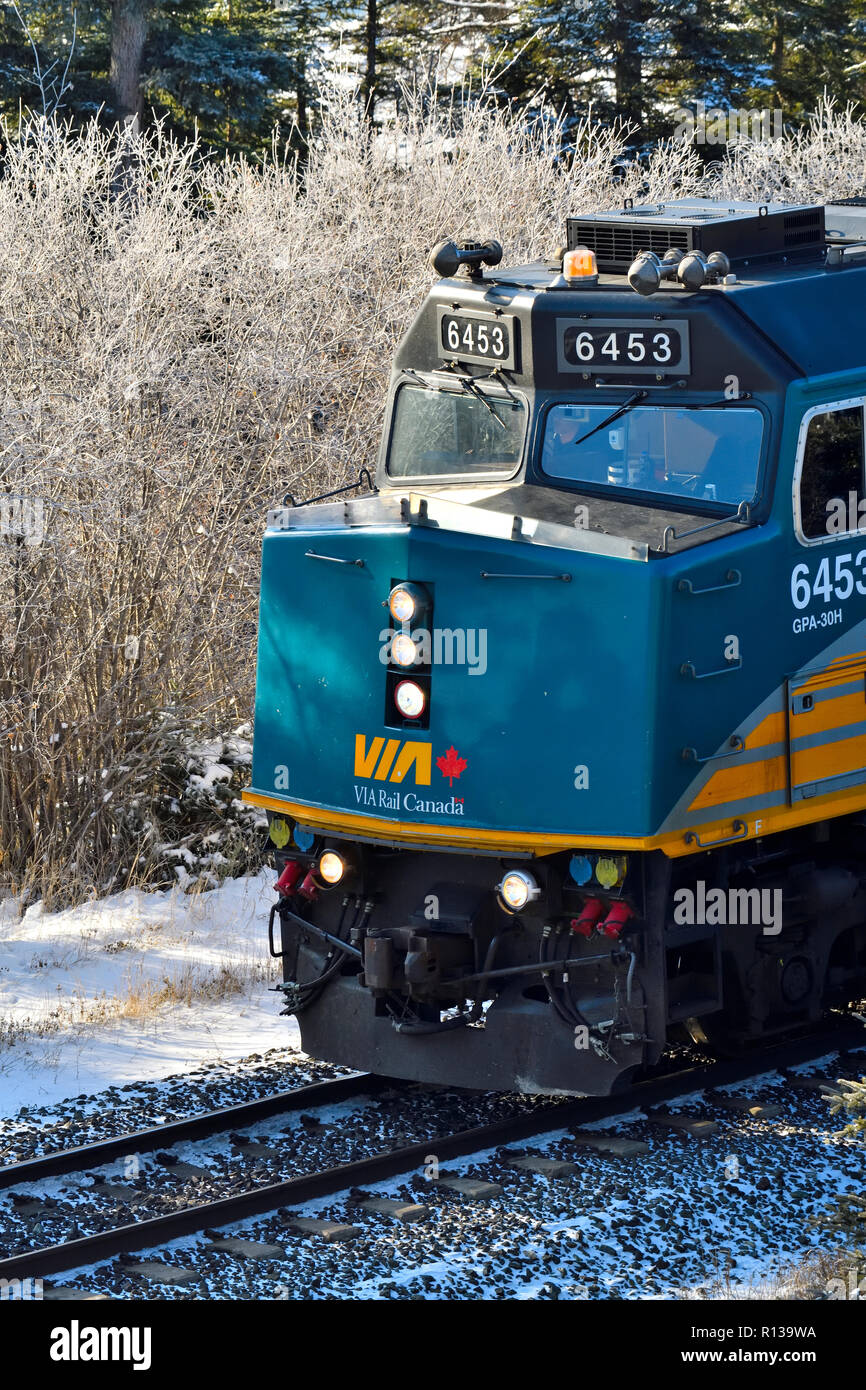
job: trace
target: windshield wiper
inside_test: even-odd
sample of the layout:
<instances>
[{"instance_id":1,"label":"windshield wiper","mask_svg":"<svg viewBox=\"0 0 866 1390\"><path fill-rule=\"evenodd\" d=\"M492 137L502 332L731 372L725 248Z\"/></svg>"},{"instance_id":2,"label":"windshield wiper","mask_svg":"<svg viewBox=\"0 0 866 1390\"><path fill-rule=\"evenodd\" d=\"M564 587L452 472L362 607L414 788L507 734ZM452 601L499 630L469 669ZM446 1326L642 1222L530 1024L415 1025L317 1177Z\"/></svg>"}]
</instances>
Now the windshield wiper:
<instances>
[{"instance_id":1,"label":"windshield wiper","mask_svg":"<svg viewBox=\"0 0 866 1390\"><path fill-rule=\"evenodd\" d=\"M511 388L505 377L501 368L496 368L486 376L474 378L477 382L488 380L494 381L501 386L511 401L516 405L520 406L520 401Z\"/></svg>"},{"instance_id":2,"label":"windshield wiper","mask_svg":"<svg viewBox=\"0 0 866 1390\"><path fill-rule=\"evenodd\" d=\"M584 442L598 432L613 423L627 412L640 400L647 396L647 390L638 390L617 408L612 413L596 426L578 439L571 442L570 447L576 447Z\"/></svg>"},{"instance_id":3,"label":"windshield wiper","mask_svg":"<svg viewBox=\"0 0 866 1390\"><path fill-rule=\"evenodd\" d=\"M473 396L482 402L497 423L502 429L507 431L507 425L497 413L491 401L484 393L472 376L456 373L450 366L446 369L452 372L454 377L464 392Z\"/></svg>"},{"instance_id":4,"label":"windshield wiper","mask_svg":"<svg viewBox=\"0 0 866 1390\"><path fill-rule=\"evenodd\" d=\"M415 370L404 366L402 369L403 374L410 376L420 383L425 390L434 390L438 389L435 385L428 382Z\"/></svg>"}]
</instances>

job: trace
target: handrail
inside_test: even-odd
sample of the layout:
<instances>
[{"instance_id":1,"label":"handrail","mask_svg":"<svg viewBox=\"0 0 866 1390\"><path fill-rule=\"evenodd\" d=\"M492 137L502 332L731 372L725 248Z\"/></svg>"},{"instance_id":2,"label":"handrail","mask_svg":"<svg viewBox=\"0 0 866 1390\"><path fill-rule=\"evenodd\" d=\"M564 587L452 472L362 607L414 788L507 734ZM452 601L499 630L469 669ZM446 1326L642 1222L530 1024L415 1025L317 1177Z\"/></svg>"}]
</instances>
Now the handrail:
<instances>
[{"instance_id":1,"label":"handrail","mask_svg":"<svg viewBox=\"0 0 866 1390\"><path fill-rule=\"evenodd\" d=\"M751 524L751 508L748 502L743 501L739 505L736 512L721 516L710 521L705 524L678 534L674 526L668 526L664 529L661 548L661 553L668 553L668 541L673 540L681 540L723 524L733 522L745 525Z\"/></svg>"},{"instance_id":2,"label":"handrail","mask_svg":"<svg viewBox=\"0 0 866 1390\"><path fill-rule=\"evenodd\" d=\"M357 480L331 491L297 502L291 493L285 493L282 505L296 508L312 504L354 489L361 486L365 480L369 491L375 493L379 490L374 486L369 470L364 466L359 472Z\"/></svg>"},{"instance_id":3,"label":"handrail","mask_svg":"<svg viewBox=\"0 0 866 1390\"><path fill-rule=\"evenodd\" d=\"M694 596L721 591L739 586L742 581L741 572L737 569L730 569L725 573L724 583L696 589L689 578L681 578L677 584L677 590L681 592L688 592Z\"/></svg>"},{"instance_id":4,"label":"handrail","mask_svg":"<svg viewBox=\"0 0 866 1390\"><path fill-rule=\"evenodd\" d=\"M680 668L680 674L698 680L719 676L741 669L742 665L742 658L738 658L737 661L728 663L724 668L698 673L692 661L685 661Z\"/></svg>"},{"instance_id":5,"label":"handrail","mask_svg":"<svg viewBox=\"0 0 866 1390\"><path fill-rule=\"evenodd\" d=\"M498 573L481 571L479 576L484 579L527 580L549 580L565 582L572 582L572 575L568 573L551 574L547 573Z\"/></svg>"},{"instance_id":6,"label":"handrail","mask_svg":"<svg viewBox=\"0 0 866 1390\"><path fill-rule=\"evenodd\" d=\"M684 841L688 844L697 844L699 848L704 849L712 848L744 838L748 832L747 824L741 820L734 820L732 827L734 834L711 841L701 841L699 834L691 831L686 833Z\"/></svg>"},{"instance_id":7,"label":"handrail","mask_svg":"<svg viewBox=\"0 0 866 1390\"><path fill-rule=\"evenodd\" d=\"M313 558L328 562L354 566L359 568L364 567L365 563L362 558L350 559L321 554L307 550L305 553L305 558Z\"/></svg>"},{"instance_id":8,"label":"handrail","mask_svg":"<svg viewBox=\"0 0 866 1390\"><path fill-rule=\"evenodd\" d=\"M738 735L733 735L730 740L731 748L726 752L701 757L697 755L696 749L689 747L682 748L682 760L702 764L730 757L744 751L746 742Z\"/></svg>"}]
</instances>

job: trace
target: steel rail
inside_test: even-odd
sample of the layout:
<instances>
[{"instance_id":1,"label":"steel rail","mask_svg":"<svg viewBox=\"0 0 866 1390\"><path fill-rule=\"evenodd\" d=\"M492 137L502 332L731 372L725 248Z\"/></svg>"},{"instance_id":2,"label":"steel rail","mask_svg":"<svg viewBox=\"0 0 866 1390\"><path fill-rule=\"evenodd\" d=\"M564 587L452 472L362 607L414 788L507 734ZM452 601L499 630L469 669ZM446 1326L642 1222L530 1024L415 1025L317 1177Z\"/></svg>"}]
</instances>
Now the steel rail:
<instances>
[{"instance_id":1,"label":"steel rail","mask_svg":"<svg viewBox=\"0 0 866 1390\"><path fill-rule=\"evenodd\" d=\"M0 1190L112 1163L133 1153L147 1153L183 1142L198 1140L239 1127L246 1127L284 1113L339 1102L365 1093L373 1095L389 1084L388 1079L364 1073L353 1073L347 1076L305 1085L265 1097L210 1111L188 1118L41 1155L0 1168Z\"/></svg>"},{"instance_id":2,"label":"steel rail","mask_svg":"<svg viewBox=\"0 0 866 1390\"><path fill-rule=\"evenodd\" d=\"M583 1098L538 1107L529 1112L374 1155L314 1173L297 1176L209 1202L0 1260L0 1278L35 1278L81 1269L122 1255L153 1248L202 1231L337 1194L343 1191L404 1175L423 1167L433 1152L439 1164L578 1124L583 1125L663 1103L694 1091L711 1089L812 1060L827 1053L866 1047L866 1028L857 1024L778 1043L755 1053L691 1067L638 1082L615 1096Z\"/></svg>"}]
</instances>

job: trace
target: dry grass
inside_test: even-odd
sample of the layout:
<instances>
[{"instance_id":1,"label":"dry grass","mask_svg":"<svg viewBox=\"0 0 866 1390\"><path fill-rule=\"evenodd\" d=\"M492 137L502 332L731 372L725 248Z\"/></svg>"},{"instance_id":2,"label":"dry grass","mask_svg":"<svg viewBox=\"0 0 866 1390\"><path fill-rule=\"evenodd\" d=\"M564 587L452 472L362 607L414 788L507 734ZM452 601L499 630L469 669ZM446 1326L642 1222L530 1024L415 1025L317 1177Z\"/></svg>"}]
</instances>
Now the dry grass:
<instances>
[{"instance_id":1,"label":"dry grass","mask_svg":"<svg viewBox=\"0 0 866 1390\"><path fill-rule=\"evenodd\" d=\"M38 121L3 136L0 214L0 494L41 500L48 526L42 545L0 543L0 845L7 889L56 904L151 878L160 830L154 804L159 764L172 740L195 719L222 728L251 715L260 538L265 508L286 491L302 497L345 482L374 462L391 356L430 283L427 250L444 234L498 235L510 260L546 253L562 240L565 215L641 199L712 190L688 147L668 142L645 168L613 181L627 131L583 126L573 163L555 159L556 131L489 106L482 93L450 114L424 93L407 94L398 126L375 140L350 96L336 87L328 100L323 137L301 181L293 165L204 164L194 148L175 146L161 134L111 136L93 126L78 133ZM725 193L858 191L866 136L852 114L825 110L812 132L770 149L746 145L717 176Z\"/></svg>"},{"instance_id":2,"label":"dry grass","mask_svg":"<svg viewBox=\"0 0 866 1390\"><path fill-rule=\"evenodd\" d=\"M189 1007L198 1002L215 1003L246 993L254 985L270 980L273 973L269 961L250 960L225 963L214 971L205 973L188 965L175 972L165 974L158 980L149 980L141 973L134 979L130 979L125 993L116 1001L118 1007L117 1018L151 1019L159 1010L168 1005L183 1005Z\"/></svg>"},{"instance_id":3,"label":"dry grass","mask_svg":"<svg viewBox=\"0 0 866 1390\"><path fill-rule=\"evenodd\" d=\"M713 168L720 192L726 196L761 201L778 200L791 202L826 201L864 194L866 188L866 126L853 105L841 107L830 98L825 98L807 126L777 141L746 141L731 150L728 159Z\"/></svg>"},{"instance_id":4,"label":"dry grass","mask_svg":"<svg viewBox=\"0 0 866 1390\"><path fill-rule=\"evenodd\" d=\"M729 1270L717 1278L708 1288L707 1297L728 1300L789 1300L806 1301L848 1298L851 1291L866 1274L866 1254L861 1251L839 1248L810 1251L800 1259L778 1268L769 1275L753 1278L745 1283L736 1283L731 1279Z\"/></svg>"},{"instance_id":5,"label":"dry grass","mask_svg":"<svg viewBox=\"0 0 866 1390\"><path fill-rule=\"evenodd\" d=\"M141 963L128 972L122 987L116 994L88 995L79 990L58 1000L57 1005L48 1012L32 1017L0 1017L0 1052L32 1038L42 1039L64 1033L69 1035L126 1019L141 1022L154 1019L166 1006L191 1006L197 1003L216 1003L247 994L254 986L272 979L270 963L260 958L238 958L223 962L212 970L186 962L175 969L167 969L157 978L148 977Z\"/></svg>"}]
</instances>

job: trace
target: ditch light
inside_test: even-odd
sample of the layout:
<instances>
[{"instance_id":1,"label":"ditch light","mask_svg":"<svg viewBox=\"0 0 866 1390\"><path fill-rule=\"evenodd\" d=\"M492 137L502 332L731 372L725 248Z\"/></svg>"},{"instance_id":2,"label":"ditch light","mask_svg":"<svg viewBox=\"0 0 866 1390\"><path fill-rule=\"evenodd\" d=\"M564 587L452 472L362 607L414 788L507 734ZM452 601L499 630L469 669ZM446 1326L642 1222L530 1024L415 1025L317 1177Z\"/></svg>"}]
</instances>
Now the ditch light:
<instances>
[{"instance_id":1,"label":"ditch light","mask_svg":"<svg viewBox=\"0 0 866 1390\"><path fill-rule=\"evenodd\" d=\"M507 872L496 889L500 904L506 912L513 914L518 913L540 896L541 890L533 876L523 869Z\"/></svg>"},{"instance_id":2,"label":"ditch light","mask_svg":"<svg viewBox=\"0 0 866 1390\"><path fill-rule=\"evenodd\" d=\"M394 621L402 624L417 623L422 615L430 607L430 595L423 586L410 583L395 585L390 593L388 603L389 610Z\"/></svg>"},{"instance_id":3,"label":"ditch light","mask_svg":"<svg viewBox=\"0 0 866 1390\"><path fill-rule=\"evenodd\" d=\"M336 886L346 874L347 868L345 860L336 851L325 851L318 860L317 875L327 887Z\"/></svg>"}]
</instances>

